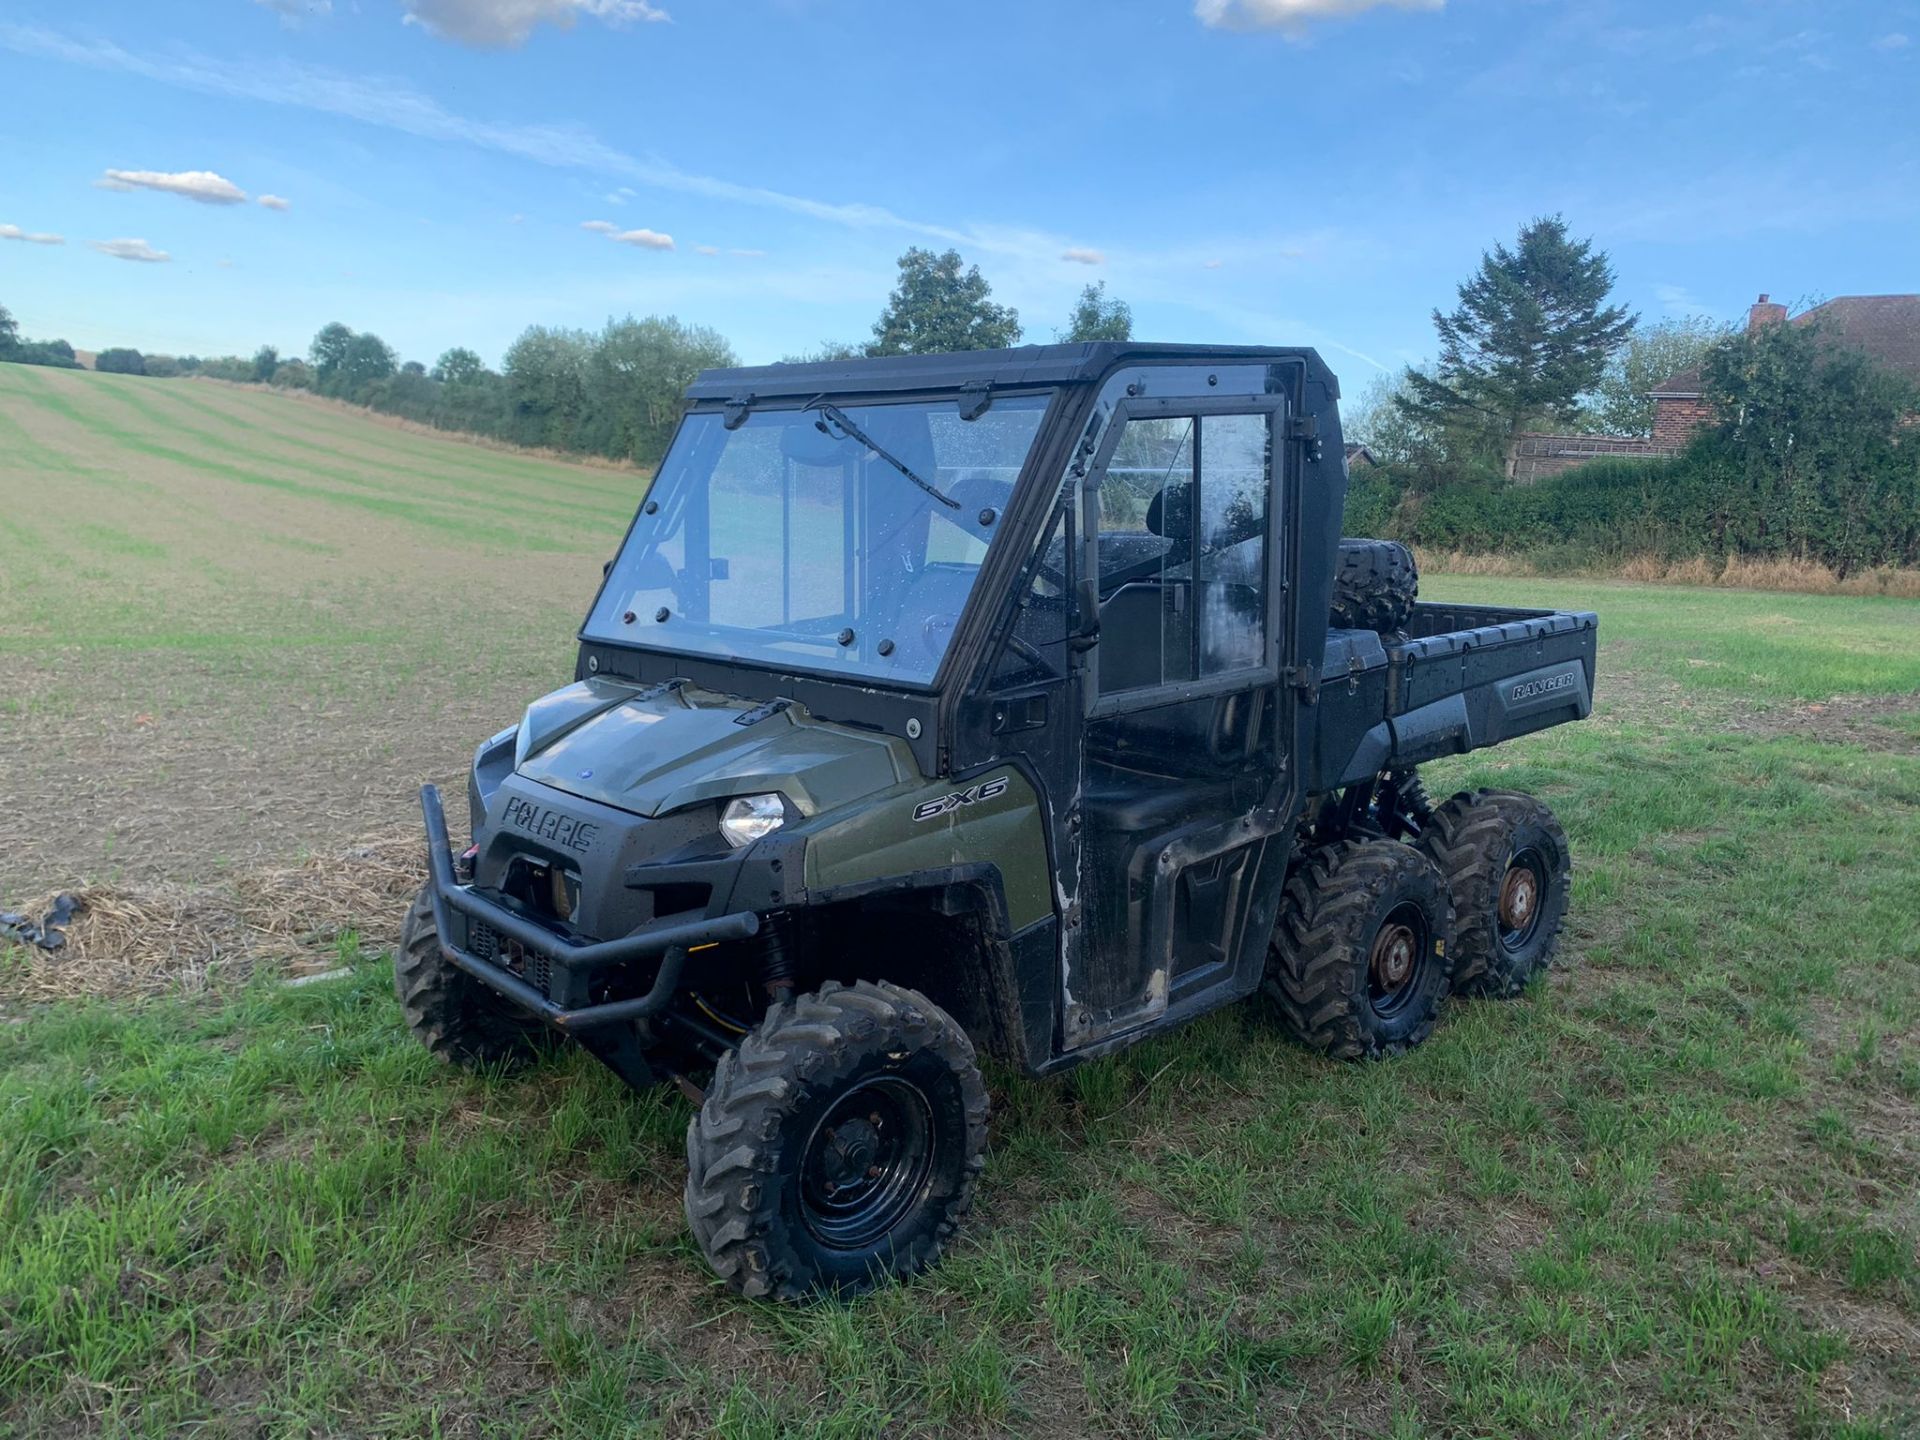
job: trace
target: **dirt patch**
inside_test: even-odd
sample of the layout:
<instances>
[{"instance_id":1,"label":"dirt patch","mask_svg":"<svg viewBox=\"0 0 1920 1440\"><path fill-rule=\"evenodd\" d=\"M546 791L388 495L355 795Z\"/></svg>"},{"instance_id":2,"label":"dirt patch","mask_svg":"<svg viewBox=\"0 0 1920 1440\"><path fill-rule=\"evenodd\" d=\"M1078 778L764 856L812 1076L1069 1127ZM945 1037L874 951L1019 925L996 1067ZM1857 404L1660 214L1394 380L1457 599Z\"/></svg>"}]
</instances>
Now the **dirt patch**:
<instances>
[{"instance_id":1,"label":"dirt patch","mask_svg":"<svg viewBox=\"0 0 1920 1440\"><path fill-rule=\"evenodd\" d=\"M91 886L72 892L80 905L63 948L52 953L25 946L0 950L0 995L28 1003L81 996L116 997L206 988L214 979L242 980L264 965L306 973L336 963L340 938L351 931L365 946L386 947L397 941L401 917L426 875L421 836L403 833L371 838L291 866L262 867L236 873L218 885ZM50 894L24 907L29 915L42 914L54 898Z\"/></svg>"},{"instance_id":2,"label":"dirt patch","mask_svg":"<svg viewBox=\"0 0 1920 1440\"><path fill-rule=\"evenodd\" d=\"M1896 722L1920 716L1920 694L1837 696L1824 701L1745 711L1730 715L1723 723L1727 730L1756 737L1792 736L1827 743L1853 746L1879 752L1920 755L1920 729L1903 728Z\"/></svg>"}]
</instances>

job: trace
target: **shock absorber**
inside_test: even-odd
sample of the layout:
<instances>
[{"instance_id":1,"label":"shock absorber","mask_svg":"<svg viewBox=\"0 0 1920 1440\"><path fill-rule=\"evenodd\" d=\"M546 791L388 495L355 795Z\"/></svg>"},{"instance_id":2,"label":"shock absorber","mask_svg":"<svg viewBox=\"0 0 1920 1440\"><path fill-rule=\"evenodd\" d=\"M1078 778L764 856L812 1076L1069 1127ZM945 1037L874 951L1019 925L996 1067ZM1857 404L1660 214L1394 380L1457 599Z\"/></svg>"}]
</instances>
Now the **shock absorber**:
<instances>
[{"instance_id":1,"label":"shock absorber","mask_svg":"<svg viewBox=\"0 0 1920 1440\"><path fill-rule=\"evenodd\" d=\"M755 957L757 977L771 1003L777 1004L791 997L795 986L793 963L788 932L788 915L781 910L764 915L762 925L755 938Z\"/></svg>"},{"instance_id":2,"label":"shock absorber","mask_svg":"<svg viewBox=\"0 0 1920 1440\"><path fill-rule=\"evenodd\" d=\"M1424 832L1432 822L1434 807L1423 783L1416 770L1409 769L1393 774L1392 781L1397 808L1404 820L1410 822L1416 833Z\"/></svg>"}]
</instances>

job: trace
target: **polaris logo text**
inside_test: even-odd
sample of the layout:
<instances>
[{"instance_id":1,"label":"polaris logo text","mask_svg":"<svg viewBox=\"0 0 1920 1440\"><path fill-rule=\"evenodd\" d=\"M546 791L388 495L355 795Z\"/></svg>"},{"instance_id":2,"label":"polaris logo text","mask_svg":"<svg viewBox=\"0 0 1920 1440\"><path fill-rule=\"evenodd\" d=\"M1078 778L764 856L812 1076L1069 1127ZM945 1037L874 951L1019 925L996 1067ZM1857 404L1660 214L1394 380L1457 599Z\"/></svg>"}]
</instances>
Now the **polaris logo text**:
<instances>
[{"instance_id":1,"label":"polaris logo text","mask_svg":"<svg viewBox=\"0 0 1920 1440\"><path fill-rule=\"evenodd\" d=\"M1518 702L1572 687L1576 683L1577 675L1572 671L1515 685L1509 695L1510 702Z\"/></svg>"},{"instance_id":2,"label":"polaris logo text","mask_svg":"<svg viewBox=\"0 0 1920 1440\"><path fill-rule=\"evenodd\" d=\"M579 853L586 853L594 842L599 826L591 822L579 820L518 797L511 797L502 813L504 823L543 840Z\"/></svg>"},{"instance_id":3,"label":"polaris logo text","mask_svg":"<svg viewBox=\"0 0 1920 1440\"><path fill-rule=\"evenodd\" d=\"M964 806L968 806L1002 795L1009 787L1011 777L1003 776L959 792L952 792L942 797L924 802L915 807L912 818L916 822L930 820L953 812Z\"/></svg>"}]
</instances>

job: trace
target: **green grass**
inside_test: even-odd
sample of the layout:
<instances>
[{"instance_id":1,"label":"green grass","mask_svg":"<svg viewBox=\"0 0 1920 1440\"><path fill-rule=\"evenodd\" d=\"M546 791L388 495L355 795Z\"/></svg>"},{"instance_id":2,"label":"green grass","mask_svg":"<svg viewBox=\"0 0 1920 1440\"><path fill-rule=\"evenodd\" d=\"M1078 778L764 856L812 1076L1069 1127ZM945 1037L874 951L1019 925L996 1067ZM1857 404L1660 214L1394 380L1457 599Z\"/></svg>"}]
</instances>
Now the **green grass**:
<instances>
[{"instance_id":1,"label":"green grass","mask_svg":"<svg viewBox=\"0 0 1920 1440\"><path fill-rule=\"evenodd\" d=\"M1092 1429L1114 1434L1259 1435L1280 1416L1306 1433L1334 1433L1360 1415L1386 1433L1561 1436L1660 1433L1893 1436L1919 1421L1920 1354L1891 1344L1920 1318L1914 1211L1920 994L1911 855L1920 852L1920 760L1781 736L1755 739L1601 722L1444 767L1440 781L1536 787L1564 815L1580 861L1568 967L1519 1003L1461 1005L1422 1052L1383 1067L1332 1067L1292 1048L1249 1006L1051 1084L997 1078L995 1152L979 1216L949 1262L925 1282L863 1302L792 1312L734 1302L707 1283L676 1211L684 1103L669 1093L632 1096L578 1054L517 1080L464 1076L433 1066L398 1025L383 956L352 952L353 980L291 993L264 983L218 1002L61 1006L0 1031L0 1289L10 1320L0 1346L0 1411L32 1434L89 1415L108 1432L157 1434L219 1420L239 1398L268 1432L824 1435Z\"/></svg>"},{"instance_id":2,"label":"green grass","mask_svg":"<svg viewBox=\"0 0 1920 1440\"><path fill-rule=\"evenodd\" d=\"M703 1271L678 1209L687 1104L670 1091L635 1096L577 1052L510 1079L439 1068L403 1031L384 953L343 939L349 979L289 991L269 977L187 998L50 1004L0 1021L0 1434L646 1436L1136 1435L1901 1437L1920 1429L1920 927L1914 858L1920 839L1920 603L1438 575L1429 595L1601 611L1601 709L1592 721L1430 768L1435 791L1486 783L1537 790L1558 809L1576 850L1575 904L1560 967L1519 1002L1456 1004L1427 1046L1385 1066L1337 1067L1298 1050L1251 1004L1048 1083L995 1074L993 1150L976 1216L932 1276L857 1303L788 1310L732 1300ZM164 785L176 810L209 789L288 807L404 786L428 752L392 737L436 734L448 769L558 669L585 596L529 583L526 552L401 518L362 534L357 509L194 469L202 452L239 470L362 495L392 465L411 505L450 508L502 490L500 514L570 546L573 582L589 588L632 479L490 453L466 476L466 449L264 394L133 381L62 376L65 419L0 366L0 484L69 486L79 533L52 506L0 506L0 666L17 666L0 725L35 779L64 762L49 737L116 725L137 706L191 735L175 780L125 761L125 797ZM500 592L481 637L452 603L479 572ZM120 443L143 433L177 460ZM1826 723L1856 703L1860 729Z\"/></svg>"}]
</instances>

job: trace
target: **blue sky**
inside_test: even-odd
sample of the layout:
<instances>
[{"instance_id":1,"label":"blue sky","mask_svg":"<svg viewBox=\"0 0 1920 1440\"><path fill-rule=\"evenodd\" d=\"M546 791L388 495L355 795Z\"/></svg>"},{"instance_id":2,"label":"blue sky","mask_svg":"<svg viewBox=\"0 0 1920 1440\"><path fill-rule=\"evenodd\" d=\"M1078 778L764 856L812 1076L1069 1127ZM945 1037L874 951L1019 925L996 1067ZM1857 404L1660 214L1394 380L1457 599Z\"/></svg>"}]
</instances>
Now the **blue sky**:
<instances>
[{"instance_id":1,"label":"blue sky","mask_svg":"<svg viewBox=\"0 0 1920 1440\"><path fill-rule=\"evenodd\" d=\"M183 353L299 351L329 319L379 332L411 359L467 343L493 362L527 323L597 326L611 315L668 313L719 328L749 362L869 332L906 245L956 246L1020 312L1030 340L1051 340L1081 286L1099 278L1132 304L1142 339L1317 344L1350 383L1432 352L1430 318L1489 245L1535 214L1558 211L1613 255L1623 299L1642 314L1741 315L1760 289L1787 300L1920 289L1920 1L1687 5L1668 0L974 0L168 0L7 0L0 31L0 297L31 335Z\"/></svg>"}]
</instances>

